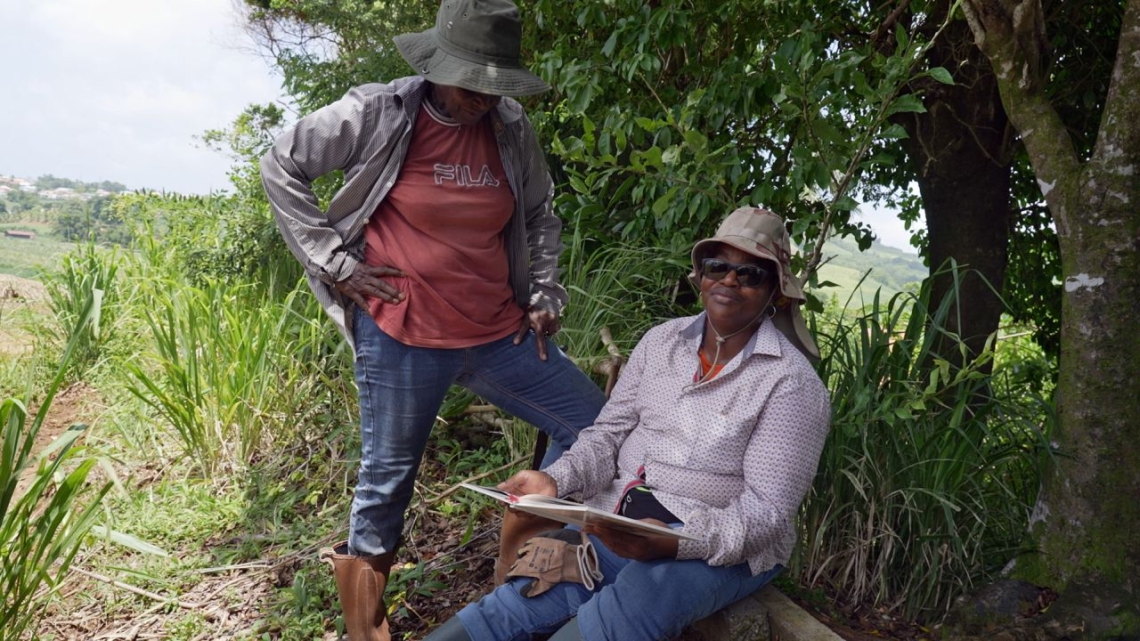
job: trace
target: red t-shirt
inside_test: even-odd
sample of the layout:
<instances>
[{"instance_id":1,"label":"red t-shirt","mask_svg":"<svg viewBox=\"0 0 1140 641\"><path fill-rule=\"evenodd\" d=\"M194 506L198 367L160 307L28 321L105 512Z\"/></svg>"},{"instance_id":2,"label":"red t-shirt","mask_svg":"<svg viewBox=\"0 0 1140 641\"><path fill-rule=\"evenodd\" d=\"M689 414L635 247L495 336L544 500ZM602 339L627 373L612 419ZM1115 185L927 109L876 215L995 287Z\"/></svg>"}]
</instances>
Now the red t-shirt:
<instances>
[{"instance_id":1,"label":"red t-shirt","mask_svg":"<svg viewBox=\"0 0 1140 641\"><path fill-rule=\"evenodd\" d=\"M503 230L514 210L515 203L488 118L469 128L441 116L425 101L415 124L411 144L396 182L370 219L365 231L365 263L399 268L407 276L386 279L406 296L398 305L370 298L369 311L384 332L404 344L437 348L462 348L500 339L519 329L524 311L516 304L511 286Z\"/></svg>"}]
</instances>

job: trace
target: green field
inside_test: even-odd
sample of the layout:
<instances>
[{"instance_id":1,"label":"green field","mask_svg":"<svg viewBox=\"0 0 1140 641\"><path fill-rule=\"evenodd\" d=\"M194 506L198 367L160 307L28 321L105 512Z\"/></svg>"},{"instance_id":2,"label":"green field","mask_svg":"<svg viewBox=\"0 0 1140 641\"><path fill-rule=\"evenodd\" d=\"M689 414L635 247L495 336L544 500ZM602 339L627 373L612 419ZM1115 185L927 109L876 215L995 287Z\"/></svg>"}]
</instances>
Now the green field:
<instances>
[{"instance_id":1,"label":"green field","mask_svg":"<svg viewBox=\"0 0 1140 641\"><path fill-rule=\"evenodd\" d=\"M825 259L832 259L819 270L819 282L830 281L837 286L816 289L812 292L826 302L834 295L838 300L839 306L857 309L869 304L878 290L883 301L901 291L915 288L927 275L928 271L919 256L876 243L865 252L859 252L855 242L849 239L834 239L828 241L823 253Z\"/></svg>"},{"instance_id":2,"label":"green field","mask_svg":"<svg viewBox=\"0 0 1140 641\"><path fill-rule=\"evenodd\" d=\"M44 223L24 223L0 223L0 274L14 275L23 278L37 278L40 271L58 265L62 256L75 247L74 243L57 240L51 233L51 225ZM7 230L32 231L37 235L33 240L8 237L2 234Z\"/></svg>"}]
</instances>

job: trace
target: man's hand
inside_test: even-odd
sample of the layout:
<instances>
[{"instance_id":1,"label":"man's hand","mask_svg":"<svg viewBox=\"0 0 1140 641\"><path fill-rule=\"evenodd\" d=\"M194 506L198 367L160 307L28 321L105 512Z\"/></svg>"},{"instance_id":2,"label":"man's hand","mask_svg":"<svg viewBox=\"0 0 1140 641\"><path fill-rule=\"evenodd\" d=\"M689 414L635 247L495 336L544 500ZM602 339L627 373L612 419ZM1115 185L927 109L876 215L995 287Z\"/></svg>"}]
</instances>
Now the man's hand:
<instances>
[{"instance_id":1,"label":"man's hand","mask_svg":"<svg viewBox=\"0 0 1140 641\"><path fill-rule=\"evenodd\" d=\"M340 294L354 301L361 309L368 310L367 297L376 298L384 302L395 304L404 301L404 294L381 278L405 276L403 272L393 267L385 266L373 266L362 263L358 263L350 277L335 283L334 287Z\"/></svg>"},{"instance_id":2,"label":"man's hand","mask_svg":"<svg viewBox=\"0 0 1140 641\"><path fill-rule=\"evenodd\" d=\"M678 539L665 536L640 535L606 527L600 523L584 526L583 531L598 537L606 547L619 556L629 559L641 561L650 561L658 559L675 559L678 551ZM665 527L666 524L656 519L643 519L641 520Z\"/></svg>"},{"instance_id":3,"label":"man's hand","mask_svg":"<svg viewBox=\"0 0 1140 641\"><path fill-rule=\"evenodd\" d=\"M498 485L498 489L508 492L517 496L528 494L536 494L553 497L557 497L557 482L549 475L544 472L533 470L522 470Z\"/></svg>"},{"instance_id":4,"label":"man's hand","mask_svg":"<svg viewBox=\"0 0 1140 641\"><path fill-rule=\"evenodd\" d=\"M514 344L519 345L525 338L527 331L534 330L538 355L541 361L547 361L546 338L554 335L562 328L558 316L547 310L530 305L527 309L519 330L514 339Z\"/></svg>"}]
</instances>

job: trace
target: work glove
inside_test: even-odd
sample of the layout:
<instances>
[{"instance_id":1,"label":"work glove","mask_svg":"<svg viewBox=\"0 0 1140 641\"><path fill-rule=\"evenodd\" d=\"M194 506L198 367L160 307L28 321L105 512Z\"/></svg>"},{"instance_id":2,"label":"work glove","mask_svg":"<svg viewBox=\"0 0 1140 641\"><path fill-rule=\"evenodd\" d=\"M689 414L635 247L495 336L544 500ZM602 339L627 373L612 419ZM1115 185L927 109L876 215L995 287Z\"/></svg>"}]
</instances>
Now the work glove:
<instances>
[{"instance_id":1,"label":"work glove","mask_svg":"<svg viewBox=\"0 0 1140 641\"><path fill-rule=\"evenodd\" d=\"M518 558L510 568L506 578L525 577L533 579L519 590L521 595L530 598L542 594L560 582L573 582L583 584L587 590L593 590L597 581L603 578L595 549L586 535L577 531L564 528L541 533L531 538L519 549Z\"/></svg>"}]
</instances>

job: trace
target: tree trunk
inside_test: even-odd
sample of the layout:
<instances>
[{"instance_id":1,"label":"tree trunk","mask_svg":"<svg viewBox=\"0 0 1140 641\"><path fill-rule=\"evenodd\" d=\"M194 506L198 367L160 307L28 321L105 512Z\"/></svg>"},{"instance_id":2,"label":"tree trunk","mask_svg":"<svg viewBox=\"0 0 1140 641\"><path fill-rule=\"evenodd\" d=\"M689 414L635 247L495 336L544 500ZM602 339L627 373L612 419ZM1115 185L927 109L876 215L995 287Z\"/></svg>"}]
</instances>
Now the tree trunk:
<instances>
[{"instance_id":1,"label":"tree trunk","mask_svg":"<svg viewBox=\"0 0 1140 641\"><path fill-rule=\"evenodd\" d=\"M952 275L938 272L952 258L962 267L976 271L967 273L958 285L958 306L952 313L948 329L957 332L975 356L981 352L988 337L997 330L1003 308L999 295L1006 267L1011 214L1010 203L1011 170L1009 148L1008 122L989 62L973 43L969 27L960 20L949 25L928 54L929 65L947 68L957 83L950 87L928 79L922 95L927 113L907 114L899 120L909 133L906 148L915 170L927 222L931 274L934 278L933 299L936 305L956 285ZM928 21L940 25L948 3L940 0Z\"/></svg>"},{"instance_id":2,"label":"tree trunk","mask_svg":"<svg viewBox=\"0 0 1140 641\"><path fill-rule=\"evenodd\" d=\"M1135 324L1140 315L1140 103L1140 0L1127 0L1112 82L1092 159L1081 163L1062 121L1042 91L1045 47L1040 0L966 0L963 6L977 42L993 64L1007 113L1022 137L1057 228L1064 276L1060 367L1057 394L1057 427L1053 443L1056 452L1046 473L1029 532L1039 554L1021 562L1017 572L1028 579L1064 591L1086 595L1093 591L1112 596L1099 602L1104 620L1089 629L1091 636L1140 634L1140 542L1140 392L1140 333Z\"/></svg>"}]
</instances>

